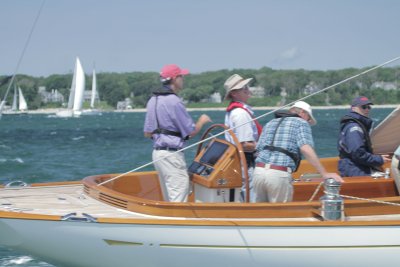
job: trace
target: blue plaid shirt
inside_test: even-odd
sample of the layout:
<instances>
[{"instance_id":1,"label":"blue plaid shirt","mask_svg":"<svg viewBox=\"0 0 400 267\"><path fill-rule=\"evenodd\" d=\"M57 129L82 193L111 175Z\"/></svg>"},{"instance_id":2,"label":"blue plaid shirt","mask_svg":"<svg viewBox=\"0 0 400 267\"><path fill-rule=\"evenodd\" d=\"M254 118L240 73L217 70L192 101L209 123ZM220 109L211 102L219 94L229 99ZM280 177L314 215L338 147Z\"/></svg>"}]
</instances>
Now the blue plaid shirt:
<instances>
[{"instance_id":1,"label":"blue plaid shirt","mask_svg":"<svg viewBox=\"0 0 400 267\"><path fill-rule=\"evenodd\" d=\"M300 147L307 144L313 147L314 145L311 128L309 124L304 119L297 117L287 117L279 126L275 136L274 146L283 148L300 156ZM260 162L268 164L272 164L282 166L289 167L293 170L295 167L294 161L287 155L277 151L264 150L263 148L267 145L272 145L272 142L275 130L281 118L276 118L267 123L264 127L261 135L257 144L257 150L259 153L255 162Z\"/></svg>"}]
</instances>

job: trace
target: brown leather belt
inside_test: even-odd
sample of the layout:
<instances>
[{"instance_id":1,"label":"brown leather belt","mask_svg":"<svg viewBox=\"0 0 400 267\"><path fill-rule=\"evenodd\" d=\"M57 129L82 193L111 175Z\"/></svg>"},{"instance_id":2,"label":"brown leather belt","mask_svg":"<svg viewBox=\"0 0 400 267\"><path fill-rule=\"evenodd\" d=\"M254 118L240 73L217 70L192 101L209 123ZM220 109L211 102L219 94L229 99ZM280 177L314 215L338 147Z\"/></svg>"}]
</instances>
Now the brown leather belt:
<instances>
[{"instance_id":1,"label":"brown leather belt","mask_svg":"<svg viewBox=\"0 0 400 267\"><path fill-rule=\"evenodd\" d=\"M288 172L288 167L282 166L277 165L269 164L269 169L271 169L283 171ZM256 167L260 167L265 168L265 167L267 164L261 162L257 162L256 165Z\"/></svg>"}]
</instances>

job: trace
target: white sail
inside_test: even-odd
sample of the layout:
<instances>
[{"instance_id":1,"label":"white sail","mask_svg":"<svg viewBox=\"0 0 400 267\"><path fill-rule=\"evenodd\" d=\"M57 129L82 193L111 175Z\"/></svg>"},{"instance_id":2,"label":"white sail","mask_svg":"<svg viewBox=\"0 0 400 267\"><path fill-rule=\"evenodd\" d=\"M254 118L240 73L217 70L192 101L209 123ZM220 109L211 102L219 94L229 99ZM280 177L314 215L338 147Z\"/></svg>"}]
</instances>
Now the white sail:
<instances>
[{"instance_id":1,"label":"white sail","mask_svg":"<svg viewBox=\"0 0 400 267\"><path fill-rule=\"evenodd\" d=\"M21 89L19 88L18 87L19 97L19 110L22 111L26 111L28 108L27 103L24 97Z\"/></svg>"},{"instance_id":2,"label":"white sail","mask_svg":"<svg viewBox=\"0 0 400 267\"><path fill-rule=\"evenodd\" d=\"M95 69L93 69L92 85L91 100L90 106L93 110L94 106L95 100L96 99L97 89L97 81L96 76Z\"/></svg>"},{"instance_id":3,"label":"white sail","mask_svg":"<svg viewBox=\"0 0 400 267\"><path fill-rule=\"evenodd\" d=\"M102 112L99 110L95 108L95 101L99 99L98 93L97 90L97 81L95 69L93 69L92 84L91 98L90 105L90 109L83 110L81 114L84 115L102 115Z\"/></svg>"},{"instance_id":4,"label":"white sail","mask_svg":"<svg viewBox=\"0 0 400 267\"><path fill-rule=\"evenodd\" d=\"M77 57L72 81L70 93L69 97L68 106L66 110L62 110L56 113L56 117L79 117L81 114L82 105L83 101L83 94L85 86L85 75L80 61L78 57Z\"/></svg>"},{"instance_id":5,"label":"white sail","mask_svg":"<svg viewBox=\"0 0 400 267\"><path fill-rule=\"evenodd\" d=\"M399 134L400 130L400 106L394 110L375 128L371 134L371 141L374 149L374 153L381 154L388 154L393 153L400 144Z\"/></svg>"},{"instance_id":6,"label":"white sail","mask_svg":"<svg viewBox=\"0 0 400 267\"><path fill-rule=\"evenodd\" d=\"M67 108L71 110L72 110L74 102L75 91L76 83L76 67L77 63L76 62L74 70L73 77L71 85L69 98ZM79 60L77 57L77 61Z\"/></svg>"},{"instance_id":7,"label":"white sail","mask_svg":"<svg viewBox=\"0 0 400 267\"><path fill-rule=\"evenodd\" d=\"M74 99L73 110L74 112L79 111L81 111L82 107L84 90L85 88L85 75L81 64L79 58L77 58L75 69L76 76L75 77L75 94Z\"/></svg>"},{"instance_id":8,"label":"white sail","mask_svg":"<svg viewBox=\"0 0 400 267\"><path fill-rule=\"evenodd\" d=\"M14 91L13 102L11 110L13 111L17 111L18 107L17 106L17 102L18 100L17 101L18 94L17 96L18 92L17 94L17 89L18 88L14 87Z\"/></svg>"}]
</instances>

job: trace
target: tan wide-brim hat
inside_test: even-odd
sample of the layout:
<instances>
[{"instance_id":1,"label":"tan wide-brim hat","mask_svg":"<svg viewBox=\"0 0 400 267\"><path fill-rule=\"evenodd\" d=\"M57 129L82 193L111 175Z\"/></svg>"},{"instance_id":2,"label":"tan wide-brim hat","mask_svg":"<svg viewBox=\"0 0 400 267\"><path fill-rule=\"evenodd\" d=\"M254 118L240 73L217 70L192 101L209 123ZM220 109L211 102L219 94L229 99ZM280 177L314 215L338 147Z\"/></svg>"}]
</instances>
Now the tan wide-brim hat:
<instances>
[{"instance_id":1,"label":"tan wide-brim hat","mask_svg":"<svg viewBox=\"0 0 400 267\"><path fill-rule=\"evenodd\" d=\"M253 79L253 78L244 79L244 78L237 74L235 74L231 76L225 81L224 85L225 91L226 89L225 99L230 99L230 93L231 91L241 89L250 83Z\"/></svg>"},{"instance_id":2,"label":"tan wide-brim hat","mask_svg":"<svg viewBox=\"0 0 400 267\"><path fill-rule=\"evenodd\" d=\"M297 101L299 102L295 102L290 108L290 109L295 108L299 108L305 111L309 114L310 118L310 120L309 124L312 125L312 126L317 124L317 122L312 113L312 109L310 105L307 103L303 101Z\"/></svg>"}]
</instances>

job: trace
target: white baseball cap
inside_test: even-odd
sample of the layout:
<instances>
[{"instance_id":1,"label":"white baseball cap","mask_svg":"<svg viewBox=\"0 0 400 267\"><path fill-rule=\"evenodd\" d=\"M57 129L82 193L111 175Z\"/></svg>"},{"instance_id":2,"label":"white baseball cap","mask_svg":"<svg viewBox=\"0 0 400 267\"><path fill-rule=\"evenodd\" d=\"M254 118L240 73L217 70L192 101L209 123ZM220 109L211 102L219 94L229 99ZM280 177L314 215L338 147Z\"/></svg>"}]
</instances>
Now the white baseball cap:
<instances>
[{"instance_id":1,"label":"white baseball cap","mask_svg":"<svg viewBox=\"0 0 400 267\"><path fill-rule=\"evenodd\" d=\"M305 111L309 114L310 118L309 124L312 125L312 126L317 124L317 122L312 113L312 109L310 105L307 103L303 101L297 101L299 102L295 102L290 108L290 109L295 108L299 108Z\"/></svg>"}]
</instances>

